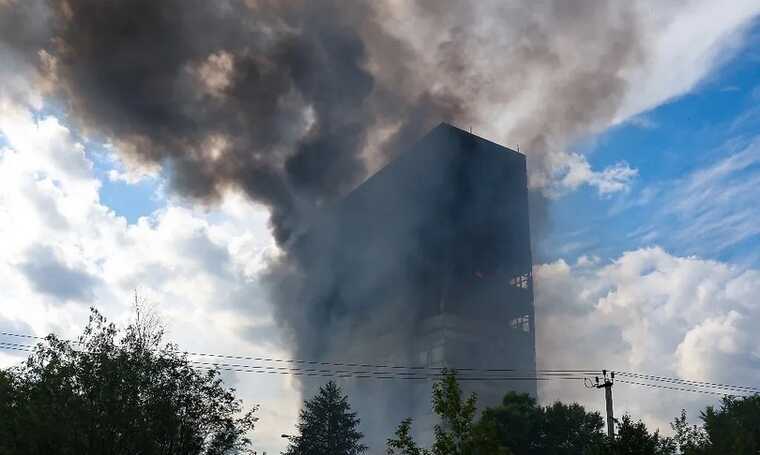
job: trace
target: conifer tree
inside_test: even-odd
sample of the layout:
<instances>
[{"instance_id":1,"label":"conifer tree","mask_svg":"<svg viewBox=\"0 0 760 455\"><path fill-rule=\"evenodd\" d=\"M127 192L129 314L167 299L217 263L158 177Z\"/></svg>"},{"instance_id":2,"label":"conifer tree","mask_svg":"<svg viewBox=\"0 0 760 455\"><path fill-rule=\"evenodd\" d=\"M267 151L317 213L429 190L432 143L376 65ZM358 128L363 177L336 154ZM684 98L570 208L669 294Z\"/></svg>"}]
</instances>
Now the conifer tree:
<instances>
[{"instance_id":1,"label":"conifer tree","mask_svg":"<svg viewBox=\"0 0 760 455\"><path fill-rule=\"evenodd\" d=\"M364 453L367 447L361 443L363 436L358 430L359 421L355 412L351 412L348 398L334 382L330 381L326 385L322 386L316 396L304 402L304 407L301 411L297 427L299 434L292 437L285 455L355 455Z\"/></svg>"}]
</instances>

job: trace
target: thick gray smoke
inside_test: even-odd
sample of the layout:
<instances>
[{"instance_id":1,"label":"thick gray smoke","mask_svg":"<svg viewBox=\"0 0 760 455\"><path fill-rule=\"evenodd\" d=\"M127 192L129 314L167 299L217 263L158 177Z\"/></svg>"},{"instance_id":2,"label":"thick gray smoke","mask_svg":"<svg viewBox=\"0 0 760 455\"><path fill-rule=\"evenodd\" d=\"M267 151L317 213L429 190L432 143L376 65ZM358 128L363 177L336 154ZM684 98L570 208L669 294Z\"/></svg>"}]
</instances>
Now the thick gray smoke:
<instances>
[{"instance_id":1,"label":"thick gray smoke","mask_svg":"<svg viewBox=\"0 0 760 455\"><path fill-rule=\"evenodd\" d=\"M570 3L561 1L511 2L492 0L473 2L427 0L417 2L228 0L213 2L194 0L107 2L84 0L4 0L0 4L4 61L19 60L38 69L39 85L55 95L84 131L111 139L130 162L164 166L179 194L206 201L217 199L227 188L242 189L255 200L271 207L273 231L281 244L309 220L313 210L340 197L437 122L447 119L507 145L519 144L530 155L531 186L550 190L583 184L612 185L626 174L611 174L610 181L595 179L585 162L565 150L570 143L609 124L618 111L627 87L626 75L644 61L641 7L591 0Z\"/></svg>"},{"instance_id":2,"label":"thick gray smoke","mask_svg":"<svg viewBox=\"0 0 760 455\"><path fill-rule=\"evenodd\" d=\"M269 270L276 316L289 336L295 356L339 359L351 340L339 337L371 327L373 333L392 323L398 315L365 301L360 306L337 305L329 292L343 273L292 249L317 216L438 122L446 119L511 147L518 143L528 156L532 187L553 190L580 184L615 185L617 180L597 181L585 162L565 150L571 143L608 125L620 109L627 87L625 75L645 61L640 8L627 2L542 0L528 2L431 0L409 2L366 0L248 0L143 0L121 1L77 0L0 0L0 38L3 58L20 68L35 68L33 79L86 134L111 140L127 162L164 167L179 195L211 203L229 190L244 191L253 200L270 207L273 232L284 253ZM396 251L371 258L391 273ZM380 289L388 277L378 273L359 284ZM371 361L374 353L370 347L353 355ZM543 217L539 198L533 214L534 222Z\"/></svg>"},{"instance_id":3,"label":"thick gray smoke","mask_svg":"<svg viewBox=\"0 0 760 455\"><path fill-rule=\"evenodd\" d=\"M37 64L56 95L85 131L102 135L114 141L132 161L164 165L170 174L173 186L180 194L203 200L215 200L228 188L243 189L251 198L272 208L272 226L278 241L284 242L312 209L345 193L367 173L363 155L371 131L389 125L408 125L396 134L431 126L435 120L462 114L454 98L425 91L401 96L393 87L381 85L373 74L365 34L381 46L404 52L404 45L381 30L379 13L370 2L309 1L295 2L181 0L112 2L77 0L51 0L47 11L40 2L13 2L3 7L3 41ZM410 69L400 61L387 69L403 80Z\"/></svg>"},{"instance_id":4,"label":"thick gray smoke","mask_svg":"<svg viewBox=\"0 0 760 455\"><path fill-rule=\"evenodd\" d=\"M476 132L510 146L519 144L530 159L532 187L575 186L573 178L563 179L575 166L566 149L572 142L607 127L620 111L633 73L649 60L648 41L652 25L645 2L608 2L589 0L573 2L553 1L520 2L489 0L470 2L429 0L415 2L403 9L388 9L395 14L394 32L407 38L418 54L420 72L425 78L467 100Z\"/></svg>"}]
</instances>

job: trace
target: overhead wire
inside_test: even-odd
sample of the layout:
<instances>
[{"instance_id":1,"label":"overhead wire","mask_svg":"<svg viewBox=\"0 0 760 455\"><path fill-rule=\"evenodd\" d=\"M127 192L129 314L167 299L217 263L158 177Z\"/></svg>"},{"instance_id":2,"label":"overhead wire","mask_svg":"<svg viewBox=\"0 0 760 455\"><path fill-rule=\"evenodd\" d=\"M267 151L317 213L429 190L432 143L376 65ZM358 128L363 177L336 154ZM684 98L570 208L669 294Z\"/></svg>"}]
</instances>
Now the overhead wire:
<instances>
[{"instance_id":1,"label":"overhead wire","mask_svg":"<svg viewBox=\"0 0 760 455\"><path fill-rule=\"evenodd\" d=\"M426 380L437 379L444 377L442 373L425 374L417 372L407 373L396 371L344 370L320 369L292 367L278 367L266 365L252 365L188 360L192 368L207 370L217 369L223 371L264 374L273 374L299 376L315 376L374 379L395 379ZM482 376L462 375L458 376L458 380L465 381L528 381L561 379L566 380L579 380L584 377L565 374L554 374L544 375L534 374L536 375L510 376ZM34 346L15 343L0 342L0 349L33 352Z\"/></svg>"},{"instance_id":2,"label":"overhead wire","mask_svg":"<svg viewBox=\"0 0 760 455\"><path fill-rule=\"evenodd\" d=\"M661 376L651 375L647 374L623 371L616 371L617 376L625 376L645 380L655 381L692 386L707 388L729 389L738 391L742 391L756 393L760 393L760 388L748 386L726 384L692 380Z\"/></svg>"},{"instance_id":3,"label":"overhead wire","mask_svg":"<svg viewBox=\"0 0 760 455\"><path fill-rule=\"evenodd\" d=\"M666 385L650 383L644 383L635 381L631 381L623 379L616 379L615 383L623 383L632 385L676 391L707 394L726 396L751 396L752 393L738 393L723 392L712 390L694 389L670 386Z\"/></svg>"},{"instance_id":4,"label":"overhead wire","mask_svg":"<svg viewBox=\"0 0 760 455\"><path fill-rule=\"evenodd\" d=\"M243 363L235 363L187 359L195 368L248 373L302 376L318 376L389 379L427 380L441 378L446 367L412 366L371 363L341 362L294 359L284 359L273 357L209 353L177 350L172 352L209 359L240 360L279 364L283 363L327 368L306 368L299 366L254 365ZM725 384L691 380L626 371L614 371L618 376L617 382L625 384L680 391L722 395L746 396L748 394L760 393L760 387ZM599 372L595 369L537 369L503 368L452 368L458 373L458 380L469 381L510 381L587 380ZM34 349L33 345L0 341L0 349L30 352ZM0 335L45 341L46 337L0 331Z\"/></svg>"},{"instance_id":5,"label":"overhead wire","mask_svg":"<svg viewBox=\"0 0 760 455\"><path fill-rule=\"evenodd\" d=\"M397 370L436 371L440 372L451 367L436 367L412 365L396 365L372 363L365 363L309 360L299 359L285 359L272 357L209 353L178 350L174 352L196 357L219 358L229 360L243 360L259 362L282 363L290 363L310 365L361 368L390 369ZM591 375L597 373L598 369L532 369L528 370L517 368L481 368L457 367L456 372L461 373L489 373L530 372L553 373L566 373ZM47 338L36 336L0 331L0 335L21 337L42 340ZM74 342L79 342L72 340L67 340Z\"/></svg>"}]
</instances>

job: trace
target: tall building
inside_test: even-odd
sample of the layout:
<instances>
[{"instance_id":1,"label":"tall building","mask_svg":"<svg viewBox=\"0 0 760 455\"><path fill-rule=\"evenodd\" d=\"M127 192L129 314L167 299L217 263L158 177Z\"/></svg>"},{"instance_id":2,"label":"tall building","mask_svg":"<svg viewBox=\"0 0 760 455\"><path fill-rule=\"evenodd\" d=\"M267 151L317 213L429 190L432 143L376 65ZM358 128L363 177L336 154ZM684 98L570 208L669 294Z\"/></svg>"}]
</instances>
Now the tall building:
<instances>
[{"instance_id":1,"label":"tall building","mask_svg":"<svg viewBox=\"0 0 760 455\"><path fill-rule=\"evenodd\" d=\"M294 247L304 268L303 298L320 302L308 306L307 320L331 332L308 348L305 355L324 360L346 359L369 363L481 369L510 368L535 371L534 317L526 167L526 156L446 124L441 124L331 208L326 210ZM429 434L434 420L430 408L430 383L399 380L348 380L343 383L361 417L371 446L388 438L401 418L414 417L419 434ZM535 381L468 381L463 384L464 390L478 392L480 406L497 405L507 390L516 390L536 395Z\"/></svg>"}]
</instances>

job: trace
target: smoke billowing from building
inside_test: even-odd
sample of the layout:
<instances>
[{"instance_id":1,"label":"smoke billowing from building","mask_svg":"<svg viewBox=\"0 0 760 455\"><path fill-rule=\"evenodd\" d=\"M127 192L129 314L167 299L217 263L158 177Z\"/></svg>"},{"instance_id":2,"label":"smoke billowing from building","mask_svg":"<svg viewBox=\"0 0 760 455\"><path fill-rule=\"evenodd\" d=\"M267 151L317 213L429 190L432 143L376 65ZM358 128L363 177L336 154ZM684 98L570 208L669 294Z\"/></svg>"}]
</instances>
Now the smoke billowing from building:
<instances>
[{"instance_id":1,"label":"smoke billowing from building","mask_svg":"<svg viewBox=\"0 0 760 455\"><path fill-rule=\"evenodd\" d=\"M284 253L269 271L277 319L289 334L295 356L322 357L335 354L353 342L343 336L346 321L360 321L376 331L398 321L393 305L367 307L338 304L346 299L319 293L341 278L338 269L313 267L314 255L297 250L299 235L318 222L318 215L441 120L475 128L477 132L507 144L519 143L528 156L529 175L534 187L549 188L566 173L572 157L564 147L581 136L607 125L616 115L627 89L624 74L643 62L640 10L626 2L548 0L531 2L421 0L416 2L275 0L137 0L125 2L86 0L0 0L0 53L19 71L25 71L38 89L53 98L85 134L110 140L127 164L164 168L176 193L202 202L214 202L227 190L241 191L270 209L272 230ZM392 286L420 287L425 278L400 277ZM303 300L303 289L314 290L313 299ZM382 254L363 258L382 262ZM367 276L365 286L378 285Z\"/></svg>"},{"instance_id":2,"label":"smoke billowing from building","mask_svg":"<svg viewBox=\"0 0 760 455\"><path fill-rule=\"evenodd\" d=\"M409 366L416 368L513 369L530 378L535 372L534 320L525 156L442 123L327 211L323 211L289 249L288 264L298 264L298 268L272 268L278 318L288 323L297 351L304 358L328 361L340 359L362 364ZM377 454L400 420L412 417L421 437L431 437L433 421L429 381L351 379L344 384L360 414L367 441ZM467 381L465 391L478 393L480 405L496 406L508 389L536 394L536 382L529 379L511 382ZM427 371L379 368L386 375L399 372L423 374ZM315 381L303 381L308 394L316 390Z\"/></svg>"},{"instance_id":3,"label":"smoke billowing from building","mask_svg":"<svg viewBox=\"0 0 760 455\"><path fill-rule=\"evenodd\" d=\"M97 2L80 0L48 1L50 9L43 15L33 13L44 10L37 1L13 3L3 28L4 41L36 62L51 89L86 132L102 134L113 141L132 162L166 166L174 189L184 196L212 201L228 188L240 189L272 209L272 225L278 241L284 242L311 209L345 192L366 174L363 154L371 131L389 122L428 126L434 119L459 113L456 101L445 94L420 93L402 103L390 101L383 93L392 91L378 82L370 70L371 62L362 32L401 50L403 46L380 28L379 13L366 2L165 1ZM46 22L29 35L25 24L31 20ZM398 64L394 69L401 78L408 69Z\"/></svg>"},{"instance_id":4,"label":"smoke billowing from building","mask_svg":"<svg viewBox=\"0 0 760 455\"><path fill-rule=\"evenodd\" d=\"M639 45L641 16L636 6L589 0L574 2L430 1L407 2L226 0L215 2L192 0L105 2L85 0L6 0L0 4L0 37L6 60L38 70L38 85L57 97L85 133L100 134L114 142L127 161L135 165L164 166L177 193L210 202L229 188L245 191L251 198L270 207L275 235L282 243L308 219L314 208L339 198L397 151L443 119L476 127L477 132L505 143L519 143L528 154L533 187L551 187L553 178L568 172L565 145L582 135L608 124L619 108L626 89L625 74L647 58Z\"/></svg>"}]
</instances>

